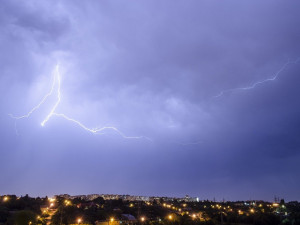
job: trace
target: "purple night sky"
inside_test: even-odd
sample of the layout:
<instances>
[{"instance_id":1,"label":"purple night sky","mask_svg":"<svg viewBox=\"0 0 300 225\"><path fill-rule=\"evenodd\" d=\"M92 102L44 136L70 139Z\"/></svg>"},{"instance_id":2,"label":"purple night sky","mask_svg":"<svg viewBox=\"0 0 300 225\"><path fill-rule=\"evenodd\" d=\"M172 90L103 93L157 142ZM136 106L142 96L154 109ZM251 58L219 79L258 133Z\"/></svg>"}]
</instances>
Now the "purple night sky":
<instances>
[{"instance_id":1,"label":"purple night sky","mask_svg":"<svg viewBox=\"0 0 300 225\"><path fill-rule=\"evenodd\" d=\"M231 200L261 199L272 201L275 195L288 201L300 199L300 46L300 1L289 0L209 1L192 0L184 1L130 1L116 0L90 1L74 0L70 1L4 0L0 4L0 124L0 194L9 194L41 196L65 193L74 194L108 193L137 195L182 196L188 194L202 199ZM78 121L89 128L113 126L128 137L145 136L138 139L125 138L112 128L96 134L85 130L77 124L62 117L52 116L44 126L40 125L57 101L57 84L53 94L27 118L16 120L7 115L23 116L35 108L51 88L55 66L59 64L61 81L61 100L55 111Z\"/></svg>"}]
</instances>

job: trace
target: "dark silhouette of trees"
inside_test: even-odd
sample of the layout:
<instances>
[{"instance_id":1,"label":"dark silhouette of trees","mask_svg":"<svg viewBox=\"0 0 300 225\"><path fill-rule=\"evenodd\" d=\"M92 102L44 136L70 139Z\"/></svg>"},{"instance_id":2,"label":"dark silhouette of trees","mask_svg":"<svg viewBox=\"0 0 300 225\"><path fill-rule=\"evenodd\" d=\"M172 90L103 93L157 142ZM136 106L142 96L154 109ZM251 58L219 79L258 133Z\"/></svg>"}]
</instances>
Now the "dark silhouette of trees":
<instances>
[{"instance_id":1,"label":"dark silhouette of trees","mask_svg":"<svg viewBox=\"0 0 300 225\"><path fill-rule=\"evenodd\" d=\"M36 220L37 216L34 212L27 210L23 210L18 212L13 216L13 224L22 225L27 225L36 224Z\"/></svg>"}]
</instances>

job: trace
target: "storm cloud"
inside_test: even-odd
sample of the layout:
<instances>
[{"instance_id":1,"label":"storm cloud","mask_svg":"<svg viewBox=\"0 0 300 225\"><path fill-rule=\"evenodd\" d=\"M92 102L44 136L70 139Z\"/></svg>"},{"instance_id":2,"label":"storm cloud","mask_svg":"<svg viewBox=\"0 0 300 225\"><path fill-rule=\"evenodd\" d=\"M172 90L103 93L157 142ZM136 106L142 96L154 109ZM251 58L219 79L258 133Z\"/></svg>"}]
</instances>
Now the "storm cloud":
<instances>
[{"instance_id":1,"label":"storm cloud","mask_svg":"<svg viewBox=\"0 0 300 225\"><path fill-rule=\"evenodd\" d=\"M27 194L34 195L112 193L142 195L197 196L201 199L257 199L272 200L275 195L290 200L299 200L300 170L300 105L299 101L300 67L300 28L299 3L295 1L120 1L13 1L0 2L0 107L1 117L0 168L1 194ZM37 105L50 89L53 77L52 73L58 62L60 66L62 79L61 88L62 98L56 112L65 114L90 127L114 126L127 136L144 136L150 139L127 139L112 130L100 135L90 133L71 122L59 117L52 117L43 128L40 124L56 101L56 95L52 96L28 118L15 121L7 115L11 113L18 116L26 114ZM253 88L243 89L265 80Z\"/></svg>"}]
</instances>

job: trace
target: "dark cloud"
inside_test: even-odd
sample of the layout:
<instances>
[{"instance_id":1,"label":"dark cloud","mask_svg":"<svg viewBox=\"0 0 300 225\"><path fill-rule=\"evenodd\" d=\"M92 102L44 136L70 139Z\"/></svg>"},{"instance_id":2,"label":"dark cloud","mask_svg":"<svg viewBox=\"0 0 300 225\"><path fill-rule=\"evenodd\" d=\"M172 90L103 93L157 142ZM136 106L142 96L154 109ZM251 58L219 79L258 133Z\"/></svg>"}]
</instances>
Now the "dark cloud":
<instances>
[{"instance_id":1,"label":"dark cloud","mask_svg":"<svg viewBox=\"0 0 300 225\"><path fill-rule=\"evenodd\" d=\"M161 2L149 1L132 4L122 1L52 1L48 3L31 0L26 2L14 1L3 1L0 5L0 66L1 142L0 158L1 180L6 180L1 189L2 193L42 195L60 193L123 193L147 195L195 195L201 198L254 199L272 199L275 194L290 200L298 198L299 174L299 116L300 110L298 85L300 62L288 65L278 76L276 80L263 83L250 90L239 90L235 88L248 87L257 82L272 78L288 60L295 60L300 57L299 37L300 33L299 3L293 1L209 2L200 1L178 2L165 1ZM103 135L94 135L87 132L74 123L59 117L52 117L45 127L39 126L57 99L53 96L27 119L18 120L16 124L7 114L24 115L38 103L51 87L52 70L59 61L62 73L61 102L56 111L78 120L89 127L115 126L128 136L147 136L153 140L140 139L127 140L111 130ZM222 96L215 98L219 93L227 90Z\"/></svg>"}]
</instances>

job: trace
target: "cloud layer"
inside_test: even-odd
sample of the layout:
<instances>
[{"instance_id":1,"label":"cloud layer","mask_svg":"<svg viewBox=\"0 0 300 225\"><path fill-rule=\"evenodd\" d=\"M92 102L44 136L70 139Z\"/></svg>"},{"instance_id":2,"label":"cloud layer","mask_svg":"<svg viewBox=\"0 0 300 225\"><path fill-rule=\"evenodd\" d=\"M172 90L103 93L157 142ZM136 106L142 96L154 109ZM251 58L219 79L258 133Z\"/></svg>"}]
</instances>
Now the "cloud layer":
<instances>
[{"instance_id":1,"label":"cloud layer","mask_svg":"<svg viewBox=\"0 0 300 225\"><path fill-rule=\"evenodd\" d=\"M9 193L39 195L66 193L116 193L150 195L192 195L207 199L263 199L272 200L275 195L291 200L299 200L300 152L300 131L299 76L300 62L287 65L274 80L260 84L249 90L239 89L273 77L289 60L294 61L300 57L300 17L298 11L300 4L294 1L231 1L221 2L215 1L161 2L153 1L129 3L122 1L52 1L48 3L32 0L27 2L15 1L1 1L0 6L0 82L1 141L0 146L0 179L5 181L1 188L1 194ZM62 83L62 99L57 111L80 121L90 128L106 126L114 126L128 136L146 136L152 139L126 140L112 130L103 135L94 135L63 119L54 117L42 128L40 124L56 101L55 96L50 97L45 104L28 119L18 120L16 124L18 136L15 131L15 122L8 114L23 115L30 111L51 88L52 71L57 63L61 65ZM223 91L223 96L215 97Z\"/></svg>"}]
</instances>

